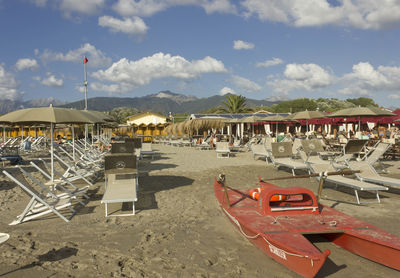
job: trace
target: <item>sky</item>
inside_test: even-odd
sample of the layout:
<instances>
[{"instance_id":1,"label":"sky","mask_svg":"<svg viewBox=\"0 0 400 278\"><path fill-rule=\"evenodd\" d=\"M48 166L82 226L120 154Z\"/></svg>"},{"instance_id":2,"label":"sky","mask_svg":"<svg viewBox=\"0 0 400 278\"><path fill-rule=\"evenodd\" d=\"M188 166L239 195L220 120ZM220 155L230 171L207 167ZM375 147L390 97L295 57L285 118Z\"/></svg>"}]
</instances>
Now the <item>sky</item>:
<instances>
[{"instance_id":1,"label":"sky","mask_svg":"<svg viewBox=\"0 0 400 278\"><path fill-rule=\"evenodd\" d=\"M87 56L88 97L110 96L123 97L138 97L166 90L181 94L203 97L232 93L255 99L292 99L301 97L314 98L326 97L342 99L364 97L371 97L380 105L386 107L400 107L400 0L144 0L0 0L0 99L27 100L50 97L69 102L83 99L84 66L83 59Z\"/></svg>"}]
</instances>

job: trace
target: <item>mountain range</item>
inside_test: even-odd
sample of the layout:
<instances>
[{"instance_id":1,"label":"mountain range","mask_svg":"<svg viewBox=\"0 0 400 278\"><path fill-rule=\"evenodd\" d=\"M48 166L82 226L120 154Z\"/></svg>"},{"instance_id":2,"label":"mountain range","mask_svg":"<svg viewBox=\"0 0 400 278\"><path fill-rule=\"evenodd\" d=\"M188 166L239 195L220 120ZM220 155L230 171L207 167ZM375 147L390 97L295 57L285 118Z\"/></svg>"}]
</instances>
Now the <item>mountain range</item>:
<instances>
[{"instance_id":1,"label":"mountain range","mask_svg":"<svg viewBox=\"0 0 400 278\"><path fill-rule=\"evenodd\" d=\"M225 96L217 95L205 98L198 98L194 96L190 96L175 93L168 91L162 91L156 94L152 94L141 97L129 98L103 97L97 97L88 99L88 109L100 111L110 111L115 108L120 107L133 107L141 111L152 111L164 114L168 114L169 112L176 113L198 113L222 104L225 99ZM247 104L249 107L262 106L270 106L273 104L281 102L279 101L258 100L252 99L247 99ZM80 109L84 109L84 100L73 102L66 104L60 106L62 107Z\"/></svg>"},{"instance_id":2,"label":"mountain range","mask_svg":"<svg viewBox=\"0 0 400 278\"><path fill-rule=\"evenodd\" d=\"M199 98L195 96L179 94L168 91L162 91L157 93L148 95L141 97L128 98L114 97L96 97L88 99L88 109L100 111L110 111L115 108L120 107L132 107L142 111L152 111L164 114L173 113L198 113L222 104L226 96L217 95L205 98ZM52 98L47 99L38 99L27 101L22 101L0 100L0 114L6 113L20 109L34 107L41 107L50 105L67 108L84 109L84 100L68 103ZM271 100L263 100L247 99L247 104L249 107L262 106L269 106L280 101L275 99Z\"/></svg>"}]
</instances>

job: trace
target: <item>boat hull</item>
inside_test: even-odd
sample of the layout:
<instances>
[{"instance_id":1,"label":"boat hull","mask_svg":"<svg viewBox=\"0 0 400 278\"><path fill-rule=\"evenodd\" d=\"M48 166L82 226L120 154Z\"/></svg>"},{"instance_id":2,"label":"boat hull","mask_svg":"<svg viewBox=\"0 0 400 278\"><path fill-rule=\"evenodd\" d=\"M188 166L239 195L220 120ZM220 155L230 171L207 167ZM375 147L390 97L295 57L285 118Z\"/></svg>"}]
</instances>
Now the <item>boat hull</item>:
<instances>
[{"instance_id":1,"label":"boat hull","mask_svg":"<svg viewBox=\"0 0 400 278\"><path fill-rule=\"evenodd\" d=\"M214 188L215 195L223 211L231 222L238 228L242 235L274 260L295 272L305 277L314 277L319 271L330 254L330 250L320 251L307 239L306 235L315 234L322 236L338 246L363 257L400 271L400 238L374 226L328 207L320 205L317 212L305 209L295 210L288 210L288 216L284 214L284 208L277 210L278 214L269 214L275 207L266 209L262 207L262 202L254 200L247 194L248 192L221 186L219 182L215 181Z\"/></svg>"}]
</instances>

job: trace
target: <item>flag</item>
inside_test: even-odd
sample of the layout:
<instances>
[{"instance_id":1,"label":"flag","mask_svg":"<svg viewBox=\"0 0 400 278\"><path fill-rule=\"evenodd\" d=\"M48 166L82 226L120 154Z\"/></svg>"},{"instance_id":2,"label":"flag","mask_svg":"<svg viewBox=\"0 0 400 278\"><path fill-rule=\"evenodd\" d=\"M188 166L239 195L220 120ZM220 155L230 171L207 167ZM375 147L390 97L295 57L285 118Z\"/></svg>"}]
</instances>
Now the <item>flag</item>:
<instances>
[{"instance_id":1,"label":"flag","mask_svg":"<svg viewBox=\"0 0 400 278\"><path fill-rule=\"evenodd\" d=\"M89 63L88 62L88 60L86 56L85 57L83 60L83 64Z\"/></svg>"}]
</instances>

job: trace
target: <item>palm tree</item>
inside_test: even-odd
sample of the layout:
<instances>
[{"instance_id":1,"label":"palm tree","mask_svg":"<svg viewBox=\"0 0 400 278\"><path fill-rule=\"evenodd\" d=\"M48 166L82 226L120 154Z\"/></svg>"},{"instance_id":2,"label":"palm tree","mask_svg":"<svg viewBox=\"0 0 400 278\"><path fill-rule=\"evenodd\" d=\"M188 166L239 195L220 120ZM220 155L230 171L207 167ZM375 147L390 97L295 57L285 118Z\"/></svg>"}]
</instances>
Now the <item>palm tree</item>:
<instances>
[{"instance_id":1,"label":"palm tree","mask_svg":"<svg viewBox=\"0 0 400 278\"><path fill-rule=\"evenodd\" d=\"M245 97L241 95L228 95L227 94L226 99L222 104L226 107L221 107L221 112L234 114L239 113L245 113L250 111L250 110L246 105L246 97Z\"/></svg>"}]
</instances>

